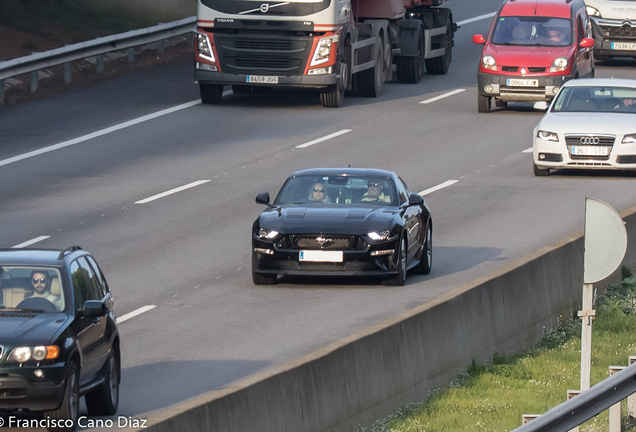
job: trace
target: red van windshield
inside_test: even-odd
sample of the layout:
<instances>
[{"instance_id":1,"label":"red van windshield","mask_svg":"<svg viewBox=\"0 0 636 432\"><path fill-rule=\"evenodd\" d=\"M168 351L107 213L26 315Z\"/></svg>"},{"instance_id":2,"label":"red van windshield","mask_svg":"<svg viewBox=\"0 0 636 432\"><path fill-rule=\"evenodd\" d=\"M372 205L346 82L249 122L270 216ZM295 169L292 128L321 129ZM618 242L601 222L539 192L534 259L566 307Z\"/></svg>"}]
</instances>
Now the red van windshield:
<instances>
[{"instance_id":1,"label":"red van windshield","mask_svg":"<svg viewBox=\"0 0 636 432\"><path fill-rule=\"evenodd\" d=\"M495 28L492 40L492 44L503 45L536 46L570 46L572 38L571 22L569 19L544 17L533 16L529 17L524 16L520 17L506 16L508 17L500 17Z\"/></svg>"}]
</instances>

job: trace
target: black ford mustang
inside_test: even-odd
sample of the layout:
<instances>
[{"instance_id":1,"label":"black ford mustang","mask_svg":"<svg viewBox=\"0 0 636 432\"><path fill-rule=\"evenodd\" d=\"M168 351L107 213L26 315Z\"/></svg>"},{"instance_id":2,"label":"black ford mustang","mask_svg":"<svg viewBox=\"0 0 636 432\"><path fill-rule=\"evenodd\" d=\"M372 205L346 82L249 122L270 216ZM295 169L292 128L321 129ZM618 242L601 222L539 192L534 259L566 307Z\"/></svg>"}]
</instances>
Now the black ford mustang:
<instances>
[{"instance_id":1,"label":"black ford mustang","mask_svg":"<svg viewBox=\"0 0 636 432\"><path fill-rule=\"evenodd\" d=\"M269 206L254 222L252 233L252 270L253 282L258 285L275 283L278 275L353 276L382 276L385 285L404 285L408 269L416 268L422 274L430 274L432 262L432 221L429 208L421 196L410 192L406 184L395 172L376 169L338 168L321 168L295 172L287 180L272 204L268 192L258 194L255 202Z\"/></svg>"}]
</instances>

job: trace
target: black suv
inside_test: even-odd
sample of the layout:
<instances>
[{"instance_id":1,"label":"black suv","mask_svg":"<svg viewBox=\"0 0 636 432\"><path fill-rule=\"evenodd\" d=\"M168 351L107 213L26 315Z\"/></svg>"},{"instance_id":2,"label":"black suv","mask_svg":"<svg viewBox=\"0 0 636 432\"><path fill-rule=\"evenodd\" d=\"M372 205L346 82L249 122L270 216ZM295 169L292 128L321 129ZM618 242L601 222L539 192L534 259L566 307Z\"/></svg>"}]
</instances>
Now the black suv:
<instances>
[{"instance_id":1,"label":"black suv","mask_svg":"<svg viewBox=\"0 0 636 432\"><path fill-rule=\"evenodd\" d=\"M63 250L6 249L0 251L0 409L6 413L17 410L44 413L43 425L51 430L74 430L77 423L80 397L84 395L89 415L113 415L118 409L120 375L120 348L119 335L113 310L113 301L107 282L92 255L76 245Z\"/></svg>"}]
</instances>

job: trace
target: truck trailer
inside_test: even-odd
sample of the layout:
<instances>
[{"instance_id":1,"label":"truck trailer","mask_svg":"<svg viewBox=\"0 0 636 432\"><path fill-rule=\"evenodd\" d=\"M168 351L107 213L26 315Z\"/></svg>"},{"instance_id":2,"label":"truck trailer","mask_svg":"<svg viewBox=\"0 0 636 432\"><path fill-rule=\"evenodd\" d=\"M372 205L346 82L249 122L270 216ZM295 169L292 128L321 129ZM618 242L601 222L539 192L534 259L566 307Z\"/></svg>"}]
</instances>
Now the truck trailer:
<instances>
[{"instance_id":1,"label":"truck trailer","mask_svg":"<svg viewBox=\"0 0 636 432\"><path fill-rule=\"evenodd\" d=\"M197 27L195 38L195 65L194 78L198 82L202 103L215 105L221 101L224 85L231 85L234 93L261 92L273 87L291 87L319 89L322 105L326 107L340 107L346 94L378 97L385 81L392 79L394 63L398 81L408 83L418 83L425 69L428 74L446 74L451 63L454 34L457 29L450 9L439 7L445 0L287 0L283 1L245 0L198 0Z\"/></svg>"}]
</instances>

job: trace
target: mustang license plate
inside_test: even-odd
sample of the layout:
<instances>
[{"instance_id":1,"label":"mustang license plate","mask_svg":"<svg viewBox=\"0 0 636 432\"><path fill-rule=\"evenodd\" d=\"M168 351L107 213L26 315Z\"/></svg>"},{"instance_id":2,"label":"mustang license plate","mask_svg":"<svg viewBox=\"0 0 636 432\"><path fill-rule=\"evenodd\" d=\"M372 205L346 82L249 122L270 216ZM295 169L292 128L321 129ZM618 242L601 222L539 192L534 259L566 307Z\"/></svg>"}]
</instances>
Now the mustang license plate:
<instances>
[{"instance_id":1,"label":"mustang license plate","mask_svg":"<svg viewBox=\"0 0 636 432\"><path fill-rule=\"evenodd\" d=\"M506 82L507 82L507 86L516 87L538 87L538 80L536 79L507 79Z\"/></svg>"},{"instance_id":2,"label":"mustang license plate","mask_svg":"<svg viewBox=\"0 0 636 432\"><path fill-rule=\"evenodd\" d=\"M611 49L614 50L636 51L636 43L624 43L612 42L611 45Z\"/></svg>"},{"instance_id":3,"label":"mustang license plate","mask_svg":"<svg viewBox=\"0 0 636 432\"><path fill-rule=\"evenodd\" d=\"M608 147L602 147L582 146L576 147L572 146L571 149L571 154L574 155L600 156L608 156L609 154Z\"/></svg>"},{"instance_id":4,"label":"mustang license plate","mask_svg":"<svg viewBox=\"0 0 636 432\"><path fill-rule=\"evenodd\" d=\"M333 251L311 250L306 251L300 251L299 257L299 261L312 262L343 262L343 251Z\"/></svg>"},{"instance_id":5,"label":"mustang license plate","mask_svg":"<svg viewBox=\"0 0 636 432\"><path fill-rule=\"evenodd\" d=\"M246 82L251 83L277 84L278 84L278 76L259 76L250 75L246 76Z\"/></svg>"}]
</instances>

